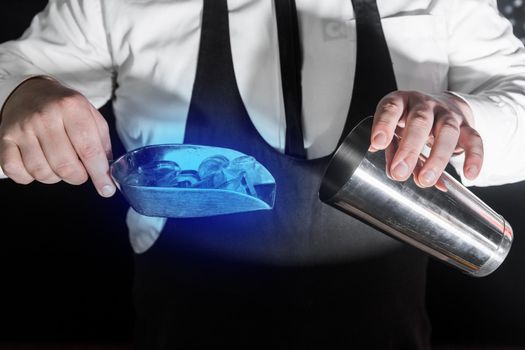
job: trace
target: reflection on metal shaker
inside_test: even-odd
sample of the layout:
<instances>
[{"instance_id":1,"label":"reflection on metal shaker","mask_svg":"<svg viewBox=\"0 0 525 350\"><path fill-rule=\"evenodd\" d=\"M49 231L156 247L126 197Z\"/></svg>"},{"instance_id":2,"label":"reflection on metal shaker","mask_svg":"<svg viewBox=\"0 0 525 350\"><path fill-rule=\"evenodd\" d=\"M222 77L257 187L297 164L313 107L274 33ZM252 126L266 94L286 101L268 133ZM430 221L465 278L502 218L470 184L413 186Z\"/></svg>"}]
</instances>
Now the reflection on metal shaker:
<instances>
[{"instance_id":1,"label":"reflection on metal shaker","mask_svg":"<svg viewBox=\"0 0 525 350\"><path fill-rule=\"evenodd\" d=\"M372 122L372 117L368 117L355 127L336 151L325 172L319 192L320 200L373 226L393 237L407 243L448 264L470 275L480 277L488 275L497 269L505 259L511 247L513 236L512 229L508 222L449 174L444 173L440 179L442 189L417 187L412 178L404 182L398 182L388 178L385 170L385 151L368 152Z\"/></svg>"}]
</instances>

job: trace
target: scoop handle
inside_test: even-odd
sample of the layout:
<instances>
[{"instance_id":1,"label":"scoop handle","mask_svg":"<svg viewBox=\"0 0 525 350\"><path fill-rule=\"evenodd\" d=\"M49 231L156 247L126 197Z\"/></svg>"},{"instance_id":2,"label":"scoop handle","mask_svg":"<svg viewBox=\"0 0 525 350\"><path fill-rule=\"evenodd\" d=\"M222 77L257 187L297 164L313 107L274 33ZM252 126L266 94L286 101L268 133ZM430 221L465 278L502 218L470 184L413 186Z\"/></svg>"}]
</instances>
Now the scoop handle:
<instances>
[{"instance_id":1,"label":"scoop handle","mask_svg":"<svg viewBox=\"0 0 525 350\"><path fill-rule=\"evenodd\" d=\"M8 179L9 177L4 173L2 168L1 167L0 165L0 180L3 179ZM112 160L109 160L109 165L111 166L113 164L115 160L114 159L110 159Z\"/></svg>"}]
</instances>

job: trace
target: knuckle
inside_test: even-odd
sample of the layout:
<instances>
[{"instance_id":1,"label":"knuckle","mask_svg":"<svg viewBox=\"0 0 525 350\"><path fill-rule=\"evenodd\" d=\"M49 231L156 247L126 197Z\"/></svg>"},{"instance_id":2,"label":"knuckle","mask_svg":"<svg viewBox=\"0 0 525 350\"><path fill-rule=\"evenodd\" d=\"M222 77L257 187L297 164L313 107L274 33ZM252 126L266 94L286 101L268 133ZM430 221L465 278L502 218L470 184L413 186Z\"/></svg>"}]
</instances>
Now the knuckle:
<instances>
[{"instance_id":1,"label":"knuckle","mask_svg":"<svg viewBox=\"0 0 525 350\"><path fill-rule=\"evenodd\" d=\"M56 101L55 102L56 107L62 110L69 110L76 109L80 106L84 106L86 102L86 99L81 94L77 93L71 93L71 94L64 96L63 96Z\"/></svg>"},{"instance_id":2,"label":"knuckle","mask_svg":"<svg viewBox=\"0 0 525 350\"><path fill-rule=\"evenodd\" d=\"M89 177L86 172L82 172L82 174L77 176L73 179L71 180L76 184L82 184L88 181Z\"/></svg>"},{"instance_id":3,"label":"knuckle","mask_svg":"<svg viewBox=\"0 0 525 350\"><path fill-rule=\"evenodd\" d=\"M96 131L89 122L89 121L84 118L78 117L72 117L75 119L70 121L70 129L74 134L76 139L80 142L86 143L90 143L92 139L92 136Z\"/></svg>"},{"instance_id":4,"label":"knuckle","mask_svg":"<svg viewBox=\"0 0 525 350\"><path fill-rule=\"evenodd\" d=\"M65 181L70 184L75 185L79 185L84 183L88 181L89 178L88 175L84 172L80 173L78 173L78 174L69 178L64 178L64 182Z\"/></svg>"},{"instance_id":5,"label":"knuckle","mask_svg":"<svg viewBox=\"0 0 525 350\"><path fill-rule=\"evenodd\" d=\"M401 148L400 147L400 152L402 152L405 156L405 158L411 159L415 159L419 157L420 153L417 149L417 148L411 145L406 145Z\"/></svg>"},{"instance_id":6,"label":"knuckle","mask_svg":"<svg viewBox=\"0 0 525 350\"><path fill-rule=\"evenodd\" d=\"M459 129L457 125L452 123L446 123L442 125L441 124L440 132L442 133L446 133L459 135Z\"/></svg>"},{"instance_id":7,"label":"knuckle","mask_svg":"<svg viewBox=\"0 0 525 350\"><path fill-rule=\"evenodd\" d=\"M22 164L18 162L10 161L5 162L7 163L2 164L2 169L5 174L6 175L11 178L18 177L24 172L24 168Z\"/></svg>"},{"instance_id":8,"label":"knuckle","mask_svg":"<svg viewBox=\"0 0 525 350\"><path fill-rule=\"evenodd\" d=\"M31 177L26 175L26 176L19 174L13 175L9 175L6 172L6 176L7 174L11 180L13 180L15 183L23 185L27 185L33 182L34 180L35 179Z\"/></svg>"},{"instance_id":9,"label":"knuckle","mask_svg":"<svg viewBox=\"0 0 525 350\"><path fill-rule=\"evenodd\" d=\"M14 136L12 132L2 130L0 133L0 143L5 144L14 143L13 138L14 140L13 136Z\"/></svg>"},{"instance_id":10,"label":"knuckle","mask_svg":"<svg viewBox=\"0 0 525 350\"><path fill-rule=\"evenodd\" d=\"M104 153L96 144L89 142L90 143L85 143L79 146L78 151L80 157L86 159L90 159L95 158L102 155Z\"/></svg>"},{"instance_id":11,"label":"knuckle","mask_svg":"<svg viewBox=\"0 0 525 350\"><path fill-rule=\"evenodd\" d=\"M78 167L73 163L68 161L66 162L60 163L56 166L54 168L54 172L61 178L70 178L75 177L75 175L80 172L79 171Z\"/></svg>"},{"instance_id":12,"label":"knuckle","mask_svg":"<svg viewBox=\"0 0 525 350\"><path fill-rule=\"evenodd\" d=\"M25 185L27 185L33 182L34 180L33 178L29 177L23 177L15 178L9 177L18 184Z\"/></svg>"},{"instance_id":13,"label":"knuckle","mask_svg":"<svg viewBox=\"0 0 525 350\"><path fill-rule=\"evenodd\" d=\"M37 118L38 112L34 114L29 118L24 119L20 121L18 125L20 130L22 134L34 134L35 126L35 119Z\"/></svg>"},{"instance_id":14,"label":"knuckle","mask_svg":"<svg viewBox=\"0 0 525 350\"><path fill-rule=\"evenodd\" d=\"M62 123L60 117L55 113L44 112L40 112L35 114L35 120L39 125L41 127L45 130L56 130L61 128L62 127Z\"/></svg>"},{"instance_id":15,"label":"knuckle","mask_svg":"<svg viewBox=\"0 0 525 350\"><path fill-rule=\"evenodd\" d=\"M472 128L468 128L470 129L469 132L469 136L473 138L476 138L481 139L481 135L478 132L478 131Z\"/></svg>"},{"instance_id":16,"label":"knuckle","mask_svg":"<svg viewBox=\"0 0 525 350\"><path fill-rule=\"evenodd\" d=\"M471 158L476 158L483 159L484 157L484 153L482 148L480 147L474 147L468 151L468 156Z\"/></svg>"},{"instance_id":17,"label":"knuckle","mask_svg":"<svg viewBox=\"0 0 525 350\"><path fill-rule=\"evenodd\" d=\"M394 99L388 98L380 105L379 110L379 112L391 114L397 113L401 111L401 106L400 106L393 100Z\"/></svg>"},{"instance_id":18,"label":"knuckle","mask_svg":"<svg viewBox=\"0 0 525 350\"><path fill-rule=\"evenodd\" d=\"M432 123L433 121L433 117L431 113L428 109L424 108L419 108L415 110L414 110L410 117L410 122L419 126L426 126Z\"/></svg>"},{"instance_id":19,"label":"knuckle","mask_svg":"<svg viewBox=\"0 0 525 350\"><path fill-rule=\"evenodd\" d=\"M36 179L40 181L43 180L50 178L54 175L51 170L47 163L35 163L28 167L27 171Z\"/></svg>"},{"instance_id":20,"label":"knuckle","mask_svg":"<svg viewBox=\"0 0 525 350\"><path fill-rule=\"evenodd\" d=\"M459 134L460 132L460 128L454 118L450 117L445 117L440 120L440 132L446 132L450 133Z\"/></svg>"}]
</instances>

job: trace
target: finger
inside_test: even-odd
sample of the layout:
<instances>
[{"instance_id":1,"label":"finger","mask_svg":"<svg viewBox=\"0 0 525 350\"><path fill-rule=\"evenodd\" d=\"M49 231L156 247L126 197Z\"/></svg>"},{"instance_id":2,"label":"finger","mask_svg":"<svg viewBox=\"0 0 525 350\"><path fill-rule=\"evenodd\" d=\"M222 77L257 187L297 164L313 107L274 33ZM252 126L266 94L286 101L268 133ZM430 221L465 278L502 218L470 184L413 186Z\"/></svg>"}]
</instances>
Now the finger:
<instances>
[{"instance_id":1,"label":"finger","mask_svg":"<svg viewBox=\"0 0 525 350\"><path fill-rule=\"evenodd\" d=\"M483 144L481 137L476 130L466 125L461 127L460 137L459 135L458 145L465 150L464 173L465 177L470 180L474 180L478 176L483 164L484 153Z\"/></svg>"},{"instance_id":2,"label":"finger","mask_svg":"<svg viewBox=\"0 0 525 350\"><path fill-rule=\"evenodd\" d=\"M24 165L27 171L33 178L42 183L49 184L60 182L61 179L54 173L45 157L38 139L33 135L26 135L22 141L18 144Z\"/></svg>"},{"instance_id":3,"label":"finger","mask_svg":"<svg viewBox=\"0 0 525 350\"><path fill-rule=\"evenodd\" d=\"M28 184L35 180L28 172L25 167L23 163L22 158L20 151L18 147L15 143L8 141L4 141L1 143L0 154L0 163L2 167L3 173L17 183L22 184Z\"/></svg>"},{"instance_id":4,"label":"finger","mask_svg":"<svg viewBox=\"0 0 525 350\"><path fill-rule=\"evenodd\" d=\"M378 103L374 117L371 134L371 144L372 148L379 150L385 149L391 142L394 136L396 128L405 111L407 103L405 94L401 92L395 92L387 95Z\"/></svg>"},{"instance_id":5,"label":"finger","mask_svg":"<svg viewBox=\"0 0 525 350\"><path fill-rule=\"evenodd\" d=\"M459 123L452 115L446 114L442 114L436 118L437 120L434 129L434 142L429 156L418 177L419 180L424 187L434 186L446 167L458 143L459 135Z\"/></svg>"},{"instance_id":6,"label":"finger","mask_svg":"<svg viewBox=\"0 0 525 350\"><path fill-rule=\"evenodd\" d=\"M418 187L425 188L425 187L418 179L424 164L424 163L425 162L420 159L418 161L413 173L413 178L414 182ZM439 177L439 178L434 186L439 190L443 192L447 192L448 190L446 186L446 185L442 179L442 177Z\"/></svg>"},{"instance_id":7,"label":"finger","mask_svg":"<svg viewBox=\"0 0 525 350\"><path fill-rule=\"evenodd\" d=\"M443 182L443 177L441 176L438 180L435 185L436 188L442 192L448 192L448 188L445 182L444 180Z\"/></svg>"},{"instance_id":8,"label":"finger","mask_svg":"<svg viewBox=\"0 0 525 350\"><path fill-rule=\"evenodd\" d=\"M87 181L88 177L87 173L83 165L79 159L65 131L63 121L59 119L45 121L46 125L39 128L38 140L42 147L43 152L53 172L67 183L75 185L79 185Z\"/></svg>"},{"instance_id":9,"label":"finger","mask_svg":"<svg viewBox=\"0 0 525 350\"><path fill-rule=\"evenodd\" d=\"M391 166L391 173L394 178L399 181L404 181L409 178L415 167L423 148L427 141L432 128L434 118L433 111L429 106L423 103L417 103L408 113L406 123L399 146Z\"/></svg>"},{"instance_id":10,"label":"finger","mask_svg":"<svg viewBox=\"0 0 525 350\"><path fill-rule=\"evenodd\" d=\"M109 160L113 159L111 142L108 124L106 120L100 113L96 108L92 107L92 115L96 125L99 135L102 146L106 154L107 159Z\"/></svg>"},{"instance_id":11,"label":"finger","mask_svg":"<svg viewBox=\"0 0 525 350\"><path fill-rule=\"evenodd\" d=\"M397 141L395 137L392 142L389 144L385 150L386 170L386 174L389 178L393 180L393 178L390 172L390 166L393 158L397 149Z\"/></svg>"},{"instance_id":12,"label":"finger","mask_svg":"<svg viewBox=\"0 0 525 350\"><path fill-rule=\"evenodd\" d=\"M419 175L424 164L424 162L420 159L418 160L413 172L413 179L415 184L419 187L424 187L420 182L418 178Z\"/></svg>"},{"instance_id":13,"label":"finger","mask_svg":"<svg viewBox=\"0 0 525 350\"><path fill-rule=\"evenodd\" d=\"M115 187L109 175L109 166L105 151L102 145L95 123L90 115L84 113L80 116L75 116L65 119L64 125L67 135L99 194L104 197L109 197L113 195L115 191Z\"/></svg>"}]
</instances>

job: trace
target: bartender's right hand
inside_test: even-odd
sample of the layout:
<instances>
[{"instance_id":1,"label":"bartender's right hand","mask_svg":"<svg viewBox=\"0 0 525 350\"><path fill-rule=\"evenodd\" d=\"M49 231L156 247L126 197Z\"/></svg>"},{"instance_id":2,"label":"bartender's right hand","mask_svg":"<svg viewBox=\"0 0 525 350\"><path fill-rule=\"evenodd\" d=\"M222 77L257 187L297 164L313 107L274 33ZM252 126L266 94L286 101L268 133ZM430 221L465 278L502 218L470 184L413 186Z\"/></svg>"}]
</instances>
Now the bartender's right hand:
<instances>
[{"instance_id":1,"label":"bartender's right hand","mask_svg":"<svg viewBox=\"0 0 525 350\"><path fill-rule=\"evenodd\" d=\"M4 105L0 121L0 166L8 177L20 184L28 184L35 180L47 184L57 183L62 180L70 184L79 185L91 179L99 194L104 197L111 197L115 192L116 188L109 174L109 164L108 159L112 159L110 138L107 122L94 106L81 94L50 79L38 77L27 80L16 89Z\"/></svg>"}]
</instances>

